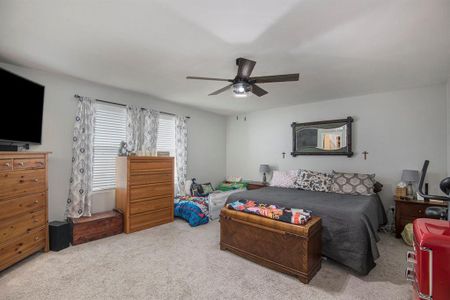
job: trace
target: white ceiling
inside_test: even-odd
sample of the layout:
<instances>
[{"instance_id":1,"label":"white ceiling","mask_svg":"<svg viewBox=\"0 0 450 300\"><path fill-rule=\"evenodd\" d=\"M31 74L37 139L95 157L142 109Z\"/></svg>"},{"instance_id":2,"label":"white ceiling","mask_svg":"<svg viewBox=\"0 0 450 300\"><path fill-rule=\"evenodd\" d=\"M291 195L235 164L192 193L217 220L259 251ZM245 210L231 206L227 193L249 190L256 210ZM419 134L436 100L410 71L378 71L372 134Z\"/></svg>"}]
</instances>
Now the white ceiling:
<instances>
[{"instance_id":1,"label":"white ceiling","mask_svg":"<svg viewBox=\"0 0 450 300\"><path fill-rule=\"evenodd\" d=\"M110 0L43 0L37 1L15 0L0 0L0 61L66 74L100 83L145 93L163 99L194 106L224 114L230 114L295 104L446 82L450 76L450 0L334 0L226 0ZM255 96L245 99L236 99L229 92L218 96L206 95L224 86L224 82L185 80L186 75L233 78L236 73L235 59L240 56L258 61L253 75L267 75L300 72L301 82L276 83L260 85L270 93L261 98Z\"/></svg>"}]
</instances>

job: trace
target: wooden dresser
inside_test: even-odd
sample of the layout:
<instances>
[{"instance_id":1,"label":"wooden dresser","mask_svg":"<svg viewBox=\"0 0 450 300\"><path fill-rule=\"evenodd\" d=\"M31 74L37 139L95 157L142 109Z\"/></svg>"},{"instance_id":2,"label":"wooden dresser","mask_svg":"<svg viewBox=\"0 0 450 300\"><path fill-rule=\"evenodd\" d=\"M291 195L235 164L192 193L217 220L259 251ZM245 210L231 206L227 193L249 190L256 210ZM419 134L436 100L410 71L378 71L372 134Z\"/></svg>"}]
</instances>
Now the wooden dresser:
<instances>
[{"instance_id":1,"label":"wooden dresser","mask_svg":"<svg viewBox=\"0 0 450 300\"><path fill-rule=\"evenodd\" d=\"M0 152L0 271L36 252L43 250L46 252L49 250L48 239L48 220L47 197L48 188L47 179L47 161L48 153L24 152Z\"/></svg>"},{"instance_id":2,"label":"wooden dresser","mask_svg":"<svg viewBox=\"0 0 450 300\"><path fill-rule=\"evenodd\" d=\"M406 224L411 223L418 218L425 218L425 211L427 207L434 206L439 206L446 207L447 205L442 201L438 201L432 200L428 202L415 200L408 200L396 197L394 197L395 203L395 219L396 237L400 238L403 230Z\"/></svg>"},{"instance_id":3,"label":"wooden dresser","mask_svg":"<svg viewBox=\"0 0 450 300\"><path fill-rule=\"evenodd\" d=\"M130 233L173 221L174 217L173 209L174 207L174 161L173 157L146 157L130 156L130 157L117 157L116 182L116 208L122 212L124 216L124 233Z\"/></svg>"}]
</instances>

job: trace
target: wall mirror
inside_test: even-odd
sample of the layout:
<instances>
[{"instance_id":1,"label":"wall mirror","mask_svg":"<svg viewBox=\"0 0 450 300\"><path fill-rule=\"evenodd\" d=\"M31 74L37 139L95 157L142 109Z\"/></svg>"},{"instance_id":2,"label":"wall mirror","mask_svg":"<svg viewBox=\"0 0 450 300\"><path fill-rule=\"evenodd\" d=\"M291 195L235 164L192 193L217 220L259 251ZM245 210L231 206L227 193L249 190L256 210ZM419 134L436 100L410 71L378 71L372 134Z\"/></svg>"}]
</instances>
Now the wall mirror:
<instances>
[{"instance_id":1,"label":"wall mirror","mask_svg":"<svg viewBox=\"0 0 450 300\"><path fill-rule=\"evenodd\" d=\"M292 123L293 141L293 150L291 154L292 156L305 155L345 155L349 157L353 156L352 147L352 126L353 118L347 117L346 119L342 119L302 123Z\"/></svg>"}]
</instances>

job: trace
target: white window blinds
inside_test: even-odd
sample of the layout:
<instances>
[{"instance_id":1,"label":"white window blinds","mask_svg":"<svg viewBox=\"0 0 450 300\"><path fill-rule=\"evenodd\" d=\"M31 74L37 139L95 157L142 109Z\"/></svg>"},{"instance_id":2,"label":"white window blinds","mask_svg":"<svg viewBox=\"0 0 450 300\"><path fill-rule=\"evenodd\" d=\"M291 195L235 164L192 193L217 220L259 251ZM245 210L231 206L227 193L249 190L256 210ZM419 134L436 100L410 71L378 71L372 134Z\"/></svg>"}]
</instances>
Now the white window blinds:
<instances>
[{"instance_id":1,"label":"white window blinds","mask_svg":"<svg viewBox=\"0 0 450 300\"><path fill-rule=\"evenodd\" d=\"M97 102L96 107L95 133L94 138L94 152L93 175L93 191L97 191L105 189L115 188L116 160L121 141L126 141L126 123L127 121L126 108L121 106L101 103Z\"/></svg>"},{"instance_id":2,"label":"white window blinds","mask_svg":"<svg viewBox=\"0 0 450 300\"><path fill-rule=\"evenodd\" d=\"M175 119L173 116L161 114L160 117L158 130L157 147L157 151L165 151L170 152L170 156L175 156Z\"/></svg>"}]
</instances>

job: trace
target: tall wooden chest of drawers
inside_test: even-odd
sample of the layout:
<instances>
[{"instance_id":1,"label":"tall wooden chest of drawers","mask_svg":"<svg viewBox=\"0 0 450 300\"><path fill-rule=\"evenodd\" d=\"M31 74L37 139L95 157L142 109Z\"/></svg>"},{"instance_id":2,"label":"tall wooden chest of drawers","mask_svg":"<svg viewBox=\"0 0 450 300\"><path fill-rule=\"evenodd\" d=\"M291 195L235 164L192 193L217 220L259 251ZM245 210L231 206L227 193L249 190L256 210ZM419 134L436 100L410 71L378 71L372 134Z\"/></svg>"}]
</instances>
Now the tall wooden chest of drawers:
<instances>
[{"instance_id":1,"label":"tall wooden chest of drawers","mask_svg":"<svg viewBox=\"0 0 450 300\"><path fill-rule=\"evenodd\" d=\"M47 161L48 153L24 152L0 152L0 271L36 252L43 250L46 252L49 250L48 239L48 219L47 196L48 191L47 174Z\"/></svg>"},{"instance_id":2,"label":"tall wooden chest of drawers","mask_svg":"<svg viewBox=\"0 0 450 300\"><path fill-rule=\"evenodd\" d=\"M117 157L116 180L116 209L122 211L124 216L124 233L130 233L173 221L174 217L173 206L174 208L174 161L173 157L149 157L129 156L129 157Z\"/></svg>"}]
</instances>

